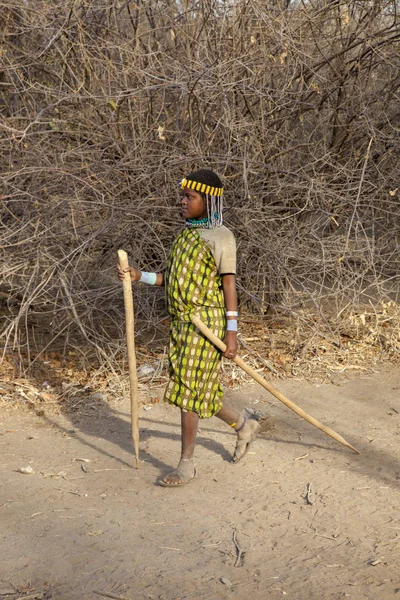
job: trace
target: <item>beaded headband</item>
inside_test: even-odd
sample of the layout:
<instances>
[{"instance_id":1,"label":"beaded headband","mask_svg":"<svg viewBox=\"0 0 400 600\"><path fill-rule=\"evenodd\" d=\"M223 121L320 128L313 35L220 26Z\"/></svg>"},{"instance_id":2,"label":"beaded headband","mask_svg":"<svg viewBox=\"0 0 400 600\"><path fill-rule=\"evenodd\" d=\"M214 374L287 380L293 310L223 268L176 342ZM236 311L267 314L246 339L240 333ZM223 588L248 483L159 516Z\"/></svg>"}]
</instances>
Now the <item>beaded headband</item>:
<instances>
[{"instance_id":1,"label":"beaded headband","mask_svg":"<svg viewBox=\"0 0 400 600\"><path fill-rule=\"evenodd\" d=\"M198 192L208 194L212 196L221 197L224 191L222 187L213 187L209 185L184 178L181 182L181 189L188 188L192 189Z\"/></svg>"}]
</instances>

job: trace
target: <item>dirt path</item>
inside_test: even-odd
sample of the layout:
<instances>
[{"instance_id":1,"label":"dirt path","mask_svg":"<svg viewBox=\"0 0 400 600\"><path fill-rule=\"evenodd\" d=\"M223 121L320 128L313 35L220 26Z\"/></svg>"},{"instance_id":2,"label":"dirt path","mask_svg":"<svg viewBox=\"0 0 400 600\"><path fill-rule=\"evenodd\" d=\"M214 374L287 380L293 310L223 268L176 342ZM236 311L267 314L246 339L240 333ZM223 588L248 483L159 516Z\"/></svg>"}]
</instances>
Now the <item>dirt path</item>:
<instances>
[{"instance_id":1,"label":"dirt path","mask_svg":"<svg viewBox=\"0 0 400 600\"><path fill-rule=\"evenodd\" d=\"M215 419L202 423L196 457L198 476L192 484L178 490L162 489L155 481L177 462L179 450L179 413L171 407L153 404L150 410L140 409L142 467L134 470L127 405L84 410L68 417L22 413L4 408L0 414L1 474L0 508L2 551L0 574L0 599L102 600L96 591L133 600L222 599L231 598L317 600L400 599L400 369L381 367L378 372L344 382L340 386L312 384L291 380L275 384L295 402L345 437L363 453L359 457L297 417L255 384L227 394L232 404L268 410L275 418L275 429L259 439L246 459L237 465L229 464L235 436ZM34 474L21 474L17 469L31 465ZM243 554L236 567L239 554L234 538Z\"/></svg>"}]
</instances>

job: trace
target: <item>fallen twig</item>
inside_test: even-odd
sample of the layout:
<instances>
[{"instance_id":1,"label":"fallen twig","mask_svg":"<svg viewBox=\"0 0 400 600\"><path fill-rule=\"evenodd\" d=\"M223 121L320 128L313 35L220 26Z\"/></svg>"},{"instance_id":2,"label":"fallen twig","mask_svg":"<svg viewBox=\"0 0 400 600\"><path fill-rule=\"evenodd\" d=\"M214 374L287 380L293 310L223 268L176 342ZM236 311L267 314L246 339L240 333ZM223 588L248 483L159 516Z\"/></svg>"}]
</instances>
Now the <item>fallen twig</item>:
<instances>
[{"instance_id":1,"label":"fallen twig","mask_svg":"<svg viewBox=\"0 0 400 600\"><path fill-rule=\"evenodd\" d=\"M320 537L326 539L334 541L338 541L336 537L332 536L331 536L320 534L317 533L315 529L314 531L314 535L317 537Z\"/></svg>"},{"instance_id":2,"label":"fallen twig","mask_svg":"<svg viewBox=\"0 0 400 600\"><path fill-rule=\"evenodd\" d=\"M36 593L28 595L21 596L15 599L18 600L44 600L45 595L44 594L43 592L36 592Z\"/></svg>"},{"instance_id":3,"label":"fallen twig","mask_svg":"<svg viewBox=\"0 0 400 600\"><path fill-rule=\"evenodd\" d=\"M132 600L132 598L124 597L126 596L121 596L110 593L103 592L95 590L93 590L94 595L95 594L102 595L100 596L111 598L115 600Z\"/></svg>"},{"instance_id":4,"label":"fallen twig","mask_svg":"<svg viewBox=\"0 0 400 600\"><path fill-rule=\"evenodd\" d=\"M236 536L236 531L234 531L233 536L233 541L235 545L237 553L236 562L235 560L234 567L243 566L245 552L241 549L237 541Z\"/></svg>"},{"instance_id":5,"label":"fallen twig","mask_svg":"<svg viewBox=\"0 0 400 600\"><path fill-rule=\"evenodd\" d=\"M132 469L124 468L107 468L103 469L96 469L93 471L94 473L108 471L129 471Z\"/></svg>"},{"instance_id":6,"label":"fallen twig","mask_svg":"<svg viewBox=\"0 0 400 600\"><path fill-rule=\"evenodd\" d=\"M308 504L313 505L313 502L311 498L311 489L312 483L308 483L310 484L307 484L307 489L305 498Z\"/></svg>"},{"instance_id":7,"label":"fallen twig","mask_svg":"<svg viewBox=\"0 0 400 600\"><path fill-rule=\"evenodd\" d=\"M295 461L304 459L308 457L309 455L308 451L307 453L298 457L297 457L294 459Z\"/></svg>"}]
</instances>

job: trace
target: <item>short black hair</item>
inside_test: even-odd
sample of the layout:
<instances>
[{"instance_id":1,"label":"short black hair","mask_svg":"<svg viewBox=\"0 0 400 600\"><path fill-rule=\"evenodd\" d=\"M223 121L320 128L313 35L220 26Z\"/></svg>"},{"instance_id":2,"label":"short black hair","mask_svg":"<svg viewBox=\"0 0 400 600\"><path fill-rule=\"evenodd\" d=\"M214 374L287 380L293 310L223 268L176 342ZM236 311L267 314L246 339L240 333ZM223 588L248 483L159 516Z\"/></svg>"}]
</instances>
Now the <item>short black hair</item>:
<instances>
[{"instance_id":1,"label":"short black hair","mask_svg":"<svg viewBox=\"0 0 400 600\"><path fill-rule=\"evenodd\" d=\"M220 178L214 171L206 169L199 169L187 175L185 179L189 180L202 183L208 185L212 187L223 188L222 182Z\"/></svg>"}]
</instances>

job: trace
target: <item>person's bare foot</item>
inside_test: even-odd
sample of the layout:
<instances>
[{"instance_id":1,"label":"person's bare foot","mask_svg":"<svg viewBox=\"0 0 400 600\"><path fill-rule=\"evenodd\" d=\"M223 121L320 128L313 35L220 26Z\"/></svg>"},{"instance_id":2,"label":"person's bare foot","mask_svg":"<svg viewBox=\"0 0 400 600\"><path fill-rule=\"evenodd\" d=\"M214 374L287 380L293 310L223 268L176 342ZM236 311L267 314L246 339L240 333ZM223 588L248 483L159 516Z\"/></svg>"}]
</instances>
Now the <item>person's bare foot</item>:
<instances>
[{"instance_id":1,"label":"person's bare foot","mask_svg":"<svg viewBox=\"0 0 400 600\"><path fill-rule=\"evenodd\" d=\"M189 483L194 479L196 474L196 470L193 463L193 458L189 459L181 459L179 463L177 468L167 475L161 480L159 481L159 485L166 487L180 487Z\"/></svg>"},{"instance_id":2,"label":"person's bare foot","mask_svg":"<svg viewBox=\"0 0 400 600\"><path fill-rule=\"evenodd\" d=\"M251 445L255 440L260 430L261 426L257 419L253 416L249 415L244 417L244 422L237 431L238 436L233 458L231 462L235 463L239 462L245 455L248 451Z\"/></svg>"}]
</instances>

